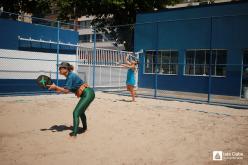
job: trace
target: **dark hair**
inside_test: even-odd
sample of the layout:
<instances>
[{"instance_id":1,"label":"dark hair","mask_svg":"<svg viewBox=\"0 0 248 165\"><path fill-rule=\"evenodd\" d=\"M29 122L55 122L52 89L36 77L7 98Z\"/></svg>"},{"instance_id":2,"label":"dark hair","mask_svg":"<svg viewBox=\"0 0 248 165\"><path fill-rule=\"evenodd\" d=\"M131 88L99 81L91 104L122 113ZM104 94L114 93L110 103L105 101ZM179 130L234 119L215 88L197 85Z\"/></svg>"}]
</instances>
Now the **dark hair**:
<instances>
[{"instance_id":1,"label":"dark hair","mask_svg":"<svg viewBox=\"0 0 248 165\"><path fill-rule=\"evenodd\" d=\"M69 71L73 71L74 70L74 66L72 65L71 64L68 68Z\"/></svg>"},{"instance_id":2,"label":"dark hair","mask_svg":"<svg viewBox=\"0 0 248 165\"><path fill-rule=\"evenodd\" d=\"M138 59L134 59L135 65L138 65L139 64L139 60Z\"/></svg>"},{"instance_id":3,"label":"dark hair","mask_svg":"<svg viewBox=\"0 0 248 165\"><path fill-rule=\"evenodd\" d=\"M70 64L66 62L61 62L63 63L59 64L59 68L65 68L69 70L67 71L73 71L74 69L73 65L70 65Z\"/></svg>"}]
</instances>

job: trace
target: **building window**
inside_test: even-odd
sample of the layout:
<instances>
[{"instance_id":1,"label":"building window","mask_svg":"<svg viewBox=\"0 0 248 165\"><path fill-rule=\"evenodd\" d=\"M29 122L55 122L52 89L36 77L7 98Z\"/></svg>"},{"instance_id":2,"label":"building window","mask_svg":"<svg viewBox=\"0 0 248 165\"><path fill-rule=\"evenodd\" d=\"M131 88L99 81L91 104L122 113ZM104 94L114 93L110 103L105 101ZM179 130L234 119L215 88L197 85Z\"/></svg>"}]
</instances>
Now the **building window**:
<instances>
[{"instance_id":1,"label":"building window","mask_svg":"<svg viewBox=\"0 0 248 165\"><path fill-rule=\"evenodd\" d=\"M203 75L201 76L209 75L209 64L210 54L210 50L187 50L186 53L186 57L185 74L188 75ZM210 75L217 76L225 76L226 74L227 53L227 50L221 50L217 49L219 50L212 50L212 61L211 66L212 74Z\"/></svg>"},{"instance_id":2,"label":"building window","mask_svg":"<svg viewBox=\"0 0 248 165\"><path fill-rule=\"evenodd\" d=\"M81 35L79 36L79 40L82 44L83 41L84 43L87 42L91 42L91 35L89 34L85 35Z\"/></svg>"},{"instance_id":3,"label":"building window","mask_svg":"<svg viewBox=\"0 0 248 165\"><path fill-rule=\"evenodd\" d=\"M87 29L91 28L91 20L86 20L84 21L80 21L79 23L80 29Z\"/></svg>"},{"instance_id":4,"label":"building window","mask_svg":"<svg viewBox=\"0 0 248 165\"><path fill-rule=\"evenodd\" d=\"M154 73L155 65L155 59L156 51L146 51L145 60L145 73Z\"/></svg>"},{"instance_id":5,"label":"building window","mask_svg":"<svg viewBox=\"0 0 248 165\"><path fill-rule=\"evenodd\" d=\"M161 74L171 75L178 74L178 51L165 50L161 51L158 51L157 62L156 61L156 51L146 51L145 62L145 73L155 73L155 69L156 71L156 73ZM157 68L156 66L157 63Z\"/></svg>"},{"instance_id":6,"label":"building window","mask_svg":"<svg viewBox=\"0 0 248 165\"><path fill-rule=\"evenodd\" d=\"M96 42L102 42L103 41L103 37L102 34L96 34Z\"/></svg>"}]
</instances>

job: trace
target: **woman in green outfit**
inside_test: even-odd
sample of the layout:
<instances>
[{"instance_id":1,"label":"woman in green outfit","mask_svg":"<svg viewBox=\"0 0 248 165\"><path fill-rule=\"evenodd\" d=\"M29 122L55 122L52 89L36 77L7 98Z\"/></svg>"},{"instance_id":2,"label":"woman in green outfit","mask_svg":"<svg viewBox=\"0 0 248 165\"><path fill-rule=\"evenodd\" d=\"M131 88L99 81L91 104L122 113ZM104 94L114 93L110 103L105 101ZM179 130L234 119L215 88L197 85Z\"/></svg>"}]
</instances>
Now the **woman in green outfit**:
<instances>
[{"instance_id":1,"label":"woman in green outfit","mask_svg":"<svg viewBox=\"0 0 248 165\"><path fill-rule=\"evenodd\" d=\"M73 92L79 98L80 96L80 99L73 112L73 130L69 135L75 137L78 132L79 120L80 117L83 125L83 131L84 133L87 129L87 121L85 113L86 110L92 101L94 100L95 96L94 90L87 85L78 75L73 72L73 66L68 63L64 62L62 62L59 66L59 70L60 74L66 77L65 85L62 87L56 86L55 84L49 85L48 84L49 90L54 90L58 93L62 93L66 94L70 92Z\"/></svg>"}]
</instances>

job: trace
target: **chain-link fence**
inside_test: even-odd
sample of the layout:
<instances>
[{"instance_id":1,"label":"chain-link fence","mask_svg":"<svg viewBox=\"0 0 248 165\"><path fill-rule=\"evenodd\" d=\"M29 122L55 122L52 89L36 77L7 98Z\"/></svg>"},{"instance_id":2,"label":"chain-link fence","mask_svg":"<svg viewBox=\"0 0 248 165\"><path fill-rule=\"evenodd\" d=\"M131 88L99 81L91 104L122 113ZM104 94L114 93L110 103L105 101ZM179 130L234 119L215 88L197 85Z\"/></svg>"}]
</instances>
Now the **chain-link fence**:
<instances>
[{"instance_id":1,"label":"chain-link fence","mask_svg":"<svg viewBox=\"0 0 248 165\"><path fill-rule=\"evenodd\" d=\"M165 98L167 99L217 104L233 105L246 108L248 107L247 92L247 77L248 71L247 66L248 34L246 29L248 28L248 14L240 14L217 16L196 17L192 16L187 18L179 19L172 19L166 18L159 20L159 14L146 14L147 17L141 16L140 21L138 20L135 27L136 49L144 49L144 52L140 58L141 64L139 70L139 89L138 94L146 96L152 96L156 98ZM150 21L155 18L159 21Z\"/></svg>"},{"instance_id":2,"label":"chain-link fence","mask_svg":"<svg viewBox=\"0 0 248 165\"><path fill-rule=\"evenodd\" d=\"M118 65L117 62L123 63L127 54L132 54L129 52L121 51L125 48L134 50L133 56L139 57L139 63L137 82L139 87L137 92L139 96L206 103L219 104L248 108L248 44L247 46L248 13L230 15L198 17L191 17L183 19L172 19L166 18L159 20L149 17L148 21L137 18L137 23L134 25L122 25L105 27L105 32L97 31L86 21L81 21L76 24L72 24L56 21L52 21L42 20L42 24L48 26L52 29L49 34L52 39L46 36L38 38L36 35L24 35L17 37L17 50L5 49L1 49L0 53L1 63L1 93L29 92L39 93L41 92L32 81L40 74L45 74L51 76L54 81L59 85L63 84L64 77L59 77L57 65L62 61L67 61L73 64L77 73L94 88L102 90L111 89L119 89L116 93L128 95L130 94L125 90L126 70ZM37 24L39 19L32 18L32 22ZM66 35L72 36L73 40L68 39ZM13 78L17 80L12 82Z\"/></svg>"},{"instance_id":3,"label":"chain-link fence","mask_svg":"<svg viewBox=\"0 0 248 165\"><path fill-rule=\"evenodd\" d=\"M2 12L5 18L0 18L0 24L3 25L0 29L3 34L1 41L0 56L0 82L1 86L0 91L0 95L27 94L31 94L50 93L50 91L44 89L40 89L35 82L35 79L41 74L50 76L55 84L59 85L63 85L65 78L59 75L58 64L63 61L69 62L71 64L75 67L74 71L86 82L92 87L97 90L116 89L123 89L125 86L126 70L118 64L123 63L127 54L132 54L132 52L122 51L123 47L115 43L116 39L109 37L102 38L103 34L97 31L92 27L86 29L79 24L80 23L74 24L37 18L26 16L19 16L15 14L7 12ZM90 36L90 41L86 43L81 40L85 35ZM80 32L82 29L88 31L85 33Z\"/></svg>"}]
</instances>

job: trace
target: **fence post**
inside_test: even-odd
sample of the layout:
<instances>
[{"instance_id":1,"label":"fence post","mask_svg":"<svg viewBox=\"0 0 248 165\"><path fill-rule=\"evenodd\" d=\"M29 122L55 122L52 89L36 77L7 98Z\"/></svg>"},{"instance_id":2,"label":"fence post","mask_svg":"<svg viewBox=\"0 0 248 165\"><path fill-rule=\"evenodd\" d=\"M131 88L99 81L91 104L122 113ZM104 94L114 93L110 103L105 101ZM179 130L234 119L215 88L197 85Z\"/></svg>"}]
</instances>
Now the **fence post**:
<instances>
[{"instance_id":1,"label":"fence post","mask_svg":"<svg viewBox=\"0 0 248 165\"><path fill-rule=\"evenodd\" d=\"M57 53L56 68L56 85L59 86L59 67L58 69L59 61L59 50L60 46L59 48L60 33L60 21L57 21Z\"/></svg>"},{"instance_id":2,"label":"fence post","mask_svg":"<svg viewBox=\"0 0 248 165\"><path fill-rule=\"evenodd\" d=\"M99 69L99 84L101 87L102 83L102 74L101 76L102 72L102 66L100 64Z\"/></svg>"},{"instance_id":3,"label":"fence post","mask_svg":"<svg viewBox=\"0 0 248 165\"><path fill-rule=\"evenodd\" d=\"M158 52L158 24L156 21L156 40L155 38L156 44L155 42L156 47L155 60L155 80L154 84L155 82L154 87L154 96L156 99L157 95L157 75L158 77L157 72L157 66Z\"/></svg>"},{"instance_id":4,"label":"fence post","mask_svg":"<svg viewBox=\"0 0 248 165\"><path fill-rule=\"evenodd\" d=\"M110 75L109 79L110 87L112 86L112 66L110 64L110 68L109 75Z\"/></svg>"},{"instance_id":5,"label":"fence post","mask_svg":"<svg viewBox=\"0 0 248 165\"><path fill-rule=\"evenodd\" d=\"M120 90L121 88L121 77L120 79L121 75L121 67L119 67L119 71L118 80L118 84Z\"/></svg>"},{"instance_id":6,"label":"fence post","mask_svg":"<svg viewBox=\"0 0 248 165\"><path fill-rule=\"evenodd\" d=\"M75 66L75 70L78 74L78 69L79 59L78 55L79 57L80 53L78 46L76 48L76 57Z\"/></svg>"},{"instance_id":7,"label":"fence post","mask_svg":"<svg viewBox=\"0 0 248 165\"><path fill-rule=\"evenodd\" d=\"M242 79L243 81L243 76L244 72L243 74L244 70L243 72L244 64L244 60L243 62L244 54L242 57L242 62L240 66L240 74L241 72L240 81L240 98L242 98L243 84Z\"/></svg>"},{"instance_id":8,"label":"fence post","mask_svg":"<svg viewBox=\"0 0 248 165\"><path fill-rule=\"evenodd\" d=\"M212 80L211 82L212 74L211 76L212 72L212 16L210 19L210 42L209 40L210 44L209 42L210 46L210 52L209 67L209 76L208 91L208 103L212 102L211 101L211 92Z\"/></svg>"},{"instance_id":9,"label":"fence post","mask_svg":"<svg viewBox=\"0 0 248 165\"><path fill-rule=\"evenodd\" d=\"M95 89L95 72L96 58L96 32L95 28L93 29L94 35L94 45L93 50L94 48L93 53L93 89Z\"/></svg>"}]
</instances>

